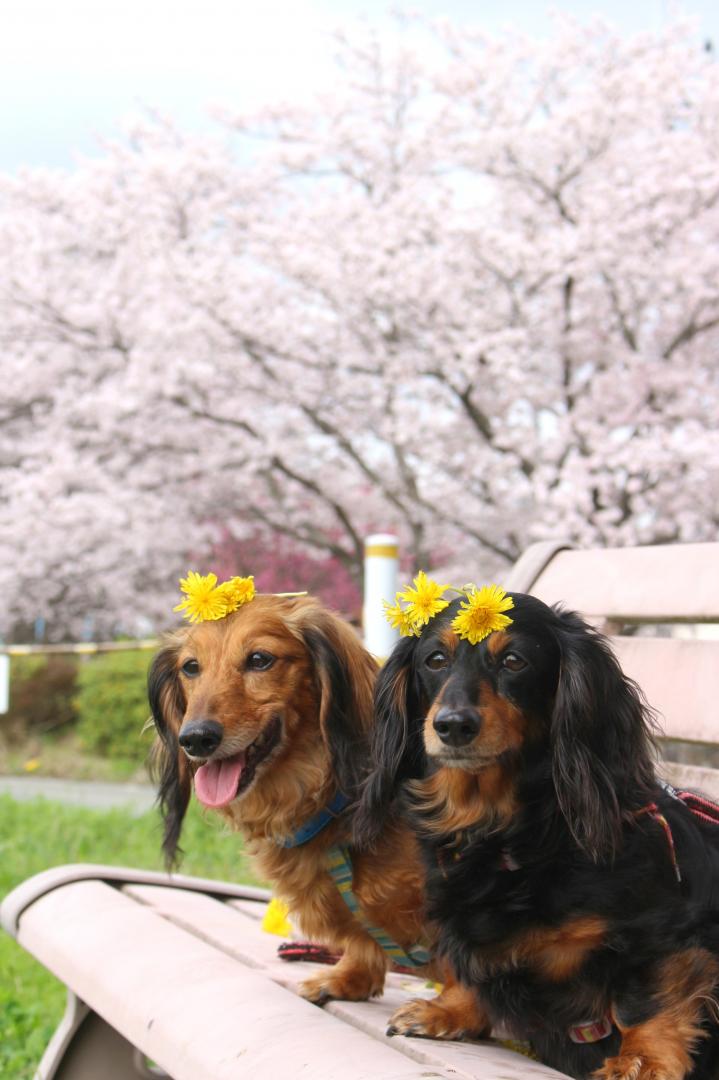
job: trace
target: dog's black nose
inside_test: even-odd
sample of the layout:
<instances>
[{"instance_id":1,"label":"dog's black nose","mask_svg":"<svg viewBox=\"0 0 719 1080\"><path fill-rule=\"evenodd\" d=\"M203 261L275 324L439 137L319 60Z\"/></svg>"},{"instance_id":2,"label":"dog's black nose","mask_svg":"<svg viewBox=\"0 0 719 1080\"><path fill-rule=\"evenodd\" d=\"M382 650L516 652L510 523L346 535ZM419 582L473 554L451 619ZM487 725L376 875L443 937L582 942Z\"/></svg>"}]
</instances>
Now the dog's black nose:
<instances>
[{"instance_id":1,"label":"dog's black nose","mask_svg":"<svg viewBox=\"0 0 719 1080\"><path fill-rule=\"evenodd\" d=\"M469 744L479 732L480 726L480 716L472 707L460 708L444 707L439 710L433 721L433 727L441 741L448 746L459 747Z\"/></svg>"},{"instance_id":2,"label":"dog's black nose","mask_svg":"<svg viewBox=\"0 0 719 1080\"><path fill-rule=\"evenodd\" d=\"M220 744L223 737L223 730L222 725L215 721L194 721L189 723L182 728L178 741L187 754L194 757L209 757Z\"/></svg>"}]
</instances>

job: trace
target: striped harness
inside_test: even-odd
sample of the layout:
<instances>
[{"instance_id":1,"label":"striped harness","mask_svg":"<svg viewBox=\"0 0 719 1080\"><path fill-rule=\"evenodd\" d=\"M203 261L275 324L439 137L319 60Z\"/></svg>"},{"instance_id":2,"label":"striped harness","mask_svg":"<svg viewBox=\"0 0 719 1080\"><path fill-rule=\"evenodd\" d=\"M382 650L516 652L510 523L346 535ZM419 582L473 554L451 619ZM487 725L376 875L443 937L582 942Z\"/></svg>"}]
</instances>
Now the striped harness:
<instances>
[{"instance_id":1,"label":"striped harness","mask_svg":"<svg viewBox=\"0 0 719 1080\"><path fill-rule=\"evenodd\" d=\"M329 850L329 870L336 886L347 906L368 933L396 965L409 968L423 967L429 962L430 956L429 951L421 945L414 945L405 950L381 929L369 923L365 917L358 900L352 889L352 864L349 850L346 846L336 845Z\"/></svg>"},{"instance_id":2,"label":"striped harness","mask_svg":"<svg viewBox=\"0 0 719 1080\"><path fill-rule=\"evenodd\" d=\"M405 950L381 929L371 924L365 917L360 904L352 888L353 871L349 846L336 845L329 849L328 869L341 897L353 915L368 933L396 965L410 969L425 966L430 960L429 950L420 945L415 945ZM336 820L351 800L339 791L327 806L316 814L293 835L281 841L281 846L288 848L299 847L311 840L332 821Z\"/></svg>"}]
</instances>

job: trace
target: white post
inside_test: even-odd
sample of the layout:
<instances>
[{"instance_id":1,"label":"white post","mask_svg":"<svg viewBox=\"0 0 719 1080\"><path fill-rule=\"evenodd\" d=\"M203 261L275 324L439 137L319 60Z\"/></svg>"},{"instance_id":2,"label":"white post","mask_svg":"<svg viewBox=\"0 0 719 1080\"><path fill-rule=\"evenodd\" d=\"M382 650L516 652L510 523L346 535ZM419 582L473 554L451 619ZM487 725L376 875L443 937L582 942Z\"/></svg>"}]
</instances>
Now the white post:
<instances>
[{"instance_id":1,"label":"white post","mask_svg":"<svg viewBox=\"0 0 719 1080\"><path fill-rule=\"evenodd\" d=\"M9 707L10 664L10 658L8 654L4 653L0 653L0 714L8 713Z\"/></svg>"},{"instance_id":2,"label":"white post","mask_svg":"<svg viewBox=\"0 0 719 1080\"><path fill-rule=\"evenodd\" d=\"M364 644L370 652L383 659L388 656L398 638L398 632L389 625L385 618L382 603L383 599L393 603L397 587L398 555L398 538L391 534L374 534L365 538L364 561L364 595L363 618Z\"/></svg>"}]
</instances>

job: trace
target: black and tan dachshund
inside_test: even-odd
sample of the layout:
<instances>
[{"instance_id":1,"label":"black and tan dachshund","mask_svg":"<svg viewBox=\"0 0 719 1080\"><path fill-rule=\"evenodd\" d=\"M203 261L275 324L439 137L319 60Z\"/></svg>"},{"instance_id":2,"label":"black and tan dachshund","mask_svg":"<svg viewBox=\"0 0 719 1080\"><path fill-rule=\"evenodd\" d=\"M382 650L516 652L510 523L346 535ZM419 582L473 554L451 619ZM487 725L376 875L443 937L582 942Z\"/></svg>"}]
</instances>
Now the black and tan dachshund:
<instances>
[{"instance_id":1,"label":"black and tan dachshund","mask_svg":"<svg viewBox=\"0 0 719 1080\"><path fill-rule=\"evenodd\" d=\"M358 827L367 844L391 805L400 802L420 841L427 869L428 913L436 928L437 946L463 984L474 989L488 1024L529 1042L541 1061L577 1078L596 1076L605 1080L703 1080L719 1077L719 832L715 806L700 797L673 790L656 778L652 715L636 685L624 675L607 641L576 615L515 592L511 625L475 645L458 638L451 625L459 600L429 622L420 635L401 640L382 671L377 688L372 775L367 783ZM395 1033L432 1036L443 1030L462 1031L464 1017L439 1015L435 1003L416 1001L402 1008L391 1021Z\"/></svg>"}]
</instances>

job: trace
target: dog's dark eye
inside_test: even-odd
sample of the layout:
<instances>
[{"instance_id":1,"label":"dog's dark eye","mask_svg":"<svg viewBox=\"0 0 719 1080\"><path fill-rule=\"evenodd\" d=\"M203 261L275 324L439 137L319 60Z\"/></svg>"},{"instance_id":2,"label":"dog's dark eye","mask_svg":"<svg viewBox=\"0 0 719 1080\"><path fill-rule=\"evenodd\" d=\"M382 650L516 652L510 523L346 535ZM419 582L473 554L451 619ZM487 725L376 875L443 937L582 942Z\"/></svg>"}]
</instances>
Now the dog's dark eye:
<instances>
[{"instance_id":1,"label":"dog's dark eye","mask_svg":"<svg viewBox=\"0 0 719 1080\"><path fill-rule=\"evenodd\" d=\"M436 651L427 658L425 662L426 666L433 670L440 670L445 667L446 667L449 661L445 654L440 651Z\"/></svg>"},{"instance_id":2,"label":"dog's dark eye","mask_svg":"<svg viewBox=\"0 0 719 1080\"><path fill-rule=\"evenodd\" d=\"M255 651L249 655L246 661L246 669L254 671L264 671L269 669L275 662L275 658L273 655L263 651Z\"/></svg>"},{"instance_id":3,"label":"dog's dark eye","mask_svg":"<svg viewBox=\"0 0 719 1080\"><path fill-rule=\"evenodd\" d=\"M526 667L526 662L518 655L510 652L503 657L500 665L512 671L519 671Z\"/></svg>"},{"instance_id":4,"label":"dog's dark eye","mask_svg":"<svg viewBox=\"0 0 719 1080\"><path fill-rule=\"evenodd\" d=\"M198 676L200 673L200 667L198 661L195 659L187 659L180 669L187 677L192 678Z\"/></svg>"}]
</instances>

